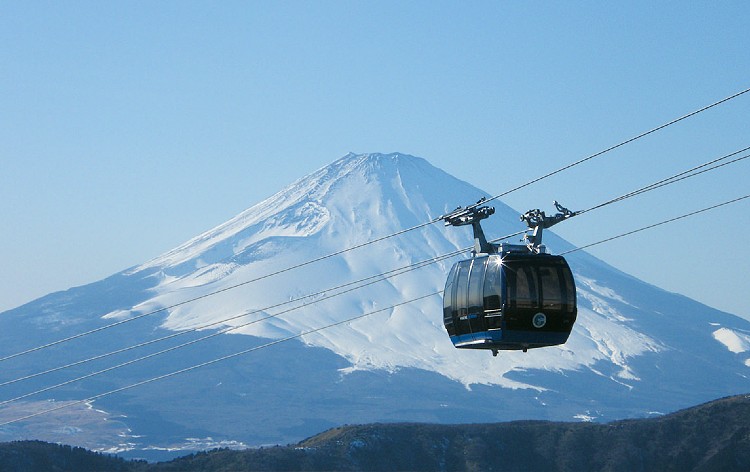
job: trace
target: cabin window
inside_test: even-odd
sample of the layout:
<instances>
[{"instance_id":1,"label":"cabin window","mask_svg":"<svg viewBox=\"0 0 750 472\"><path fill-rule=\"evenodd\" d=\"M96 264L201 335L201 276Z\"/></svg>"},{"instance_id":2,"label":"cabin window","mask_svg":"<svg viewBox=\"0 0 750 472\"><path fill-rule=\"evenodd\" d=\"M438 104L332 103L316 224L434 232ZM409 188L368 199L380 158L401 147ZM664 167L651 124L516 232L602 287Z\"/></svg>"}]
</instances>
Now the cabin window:
<instances>
[{"instance_id":1,"label":"cabin window","mask_svg":"<svg viewBox=\"0 0 750 472\"><path fill-rule=\"evenodd\" d=\"M484 282L484 310L498 310L502 308L501 304L502 286L502 265L500 257L494 256L490 256L488 260Z\"/></svg>"},{"instance_id":2,"label":"cabin window","mask_svg":"<svg viewBox=\"0 0 750 472\"><path fill-rule=\"evenodd\" d=\"M487 257L474 259L471 268L471 272L469 277L468 300L468 313L477 313L482 311L483 305L483 280L484 280Z\"/></svg>"},{"instance_id":3,"label":"cabin window","mask_svg":"<svg viewBox=\"0 0 750 472\"><path fill-rule=\"evenodd\" d=\"M511 264L506 267L506 274L507 280L506 284L508 293L508 302L512 308L521 309L533 309L538 307L538 303L536 281L536 271L535 267Z\"/></svg>"},{"instance_id":4,"label":"cabin window","mask_svg":"<svg viewBox=\"0 0 750 472\"><path fill-rule=\"evenodd\" d=\"M564 283L560 279L560 272L557 267L541 266L538 269L540 282L543 308L553 310L562 310Z\"/></svg>"},{"instance_id":5,"label":"cabin window","mask_svg":"<svg viewBox=\"0 0 750 472\"><path fill-rule=\"evenodd\" d=\"M562 268L563 274L563 279L565 284L567 312L572 313L576 312L576 293L573 276L571 271L566 267Z\"/></svg>"},{"instance_id":6,"label":"cabin window","mask_svg":"<svg viewBox=\"0 0 750 472\"><path fill-rule=\"evenodd\" d=\"M456 285L456 298L454 304L454 310L457 310L457 316L462 317L467 315L468 299L468 283L470 266L471 260L467 261L462 261L459 265Z\"/></svg>"},{"instance_id":7,"label":"cabin window","mask_svg":"<svg viewBox=\"0 0 750 472\"><path fill-rule=\"evenodd\" d=\"M458 265L454 265L451 270L447 278L446 285L443 293L444 307L444 324L449 335L455 335L455 329L453 325L453 301L455 297L455 279Z\"/></svg>"}]
</instances>

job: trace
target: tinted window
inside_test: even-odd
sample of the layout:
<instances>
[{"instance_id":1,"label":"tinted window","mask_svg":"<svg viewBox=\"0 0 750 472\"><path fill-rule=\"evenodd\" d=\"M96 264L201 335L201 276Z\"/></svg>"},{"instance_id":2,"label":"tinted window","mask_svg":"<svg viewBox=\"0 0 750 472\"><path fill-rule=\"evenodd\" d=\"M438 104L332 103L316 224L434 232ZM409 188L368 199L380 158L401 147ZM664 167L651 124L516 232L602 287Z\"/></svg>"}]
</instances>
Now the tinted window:
<instances>
[{"instance_id":1,"label":"tinted window","mask_svg":"<svg viewBox=\"0 0 750 472\"><path fill-rule=\"evenodd\" d=\"M511 256L506 258L503 262L503 270L505 277L505 293L507 306L511 308L526 309L541 309L560 311L564 310L570 313L576 313L576 302L575 285L572 273L564 259L558 256L533 256L516 258ZM491 271L488 267L488 279Z\"/></svg>"},{"instance_id":2,"label":"tinted window","mask_svg":"<svg viewBox=\"0 0 750 472\"><path fill-rule=\"evenodd\" d=\"M535 271L533 267L519 267L516 273L516 292L513 297L517 308L536 308L538 305L538 299L537 295Z\"/></svg>"},{"instance_id":3,"label":"tinted window","mask_svg":"<svg viewBox=\"0 0 750 472\"><path fill-rule=\"evenodd\" d=\"M452 323L452 309L454 296L455 286L455 280L457 268L457 264L454 264L447 278L445 287L443 295L444 303L444 322L446 325L446 328L449 323Z\"/></svg>"},{"instance_id":4,"label":"tinted window","mask_svg":"<svg viewBox=\"0 0 750 472\"><path fill-rule=\"evenodd\" d=\"M483 284L487 260L486 256L481 258L474 259L471 268L471 272L469 277L468 300L469 313L476 313L482 311L483 303Z\"/></svg>"},{"instance_id":5,"label":"tinted window","mask_svg":"<svg viewBox=\"0 0 750 472\"><path fill-rule=\"evenodd\" d=\"M468 286L469 270L471 262L470 260L460 262L459 265L456 285L456 296L454 310L458 310L458 317L467 315L468 299Z\"/></svg>"},{"instance_id":6,"label":"tinted window","mask_svg":"<svg viewBox=\"0 0 750 472\"><path fill-rule=\"evenodd\" d=\"M502 308L501 302L502 288L502 271L501 258L498 256L489 256L486 268L484 283L484 306L485 310L496 310Z\"/></svg>"},{"instance_id":7,"label":"tinted window","mask_svg":"<svg viewBox=\"0 0 750 472\"><path fill-rule=\"evenodd\" d=\"M506 284L508 301L509 305L513 308L538 308L536 276L536 271L535 267L527 265L525 267L521 261L515 262L505 263Z\"/></svg>"},{"instance_id":8,"label":"tinted window","mask_svg":"<svg viewBox=\"0 0 750 472\"><path fill-rule=\"evenodd\" d=\"M539 266L538 270L541 289L542 301L543 308L555 310L561 310L564 299L563 294L565 287L559 276L560 272L556 266Z\"/></svg>"},{"instance_id":9,"label":"tinted window","mask_svg":"<svg viewBox=\"0 0 750 472\"><path fill-rule=\"evenodd\" d=\"M566 265L561 268L562 272L562 275L566 292L566 298L567 310L570 314L576 311L576 291L573 277L572 273Z\"/></svg>"}]
</instances>

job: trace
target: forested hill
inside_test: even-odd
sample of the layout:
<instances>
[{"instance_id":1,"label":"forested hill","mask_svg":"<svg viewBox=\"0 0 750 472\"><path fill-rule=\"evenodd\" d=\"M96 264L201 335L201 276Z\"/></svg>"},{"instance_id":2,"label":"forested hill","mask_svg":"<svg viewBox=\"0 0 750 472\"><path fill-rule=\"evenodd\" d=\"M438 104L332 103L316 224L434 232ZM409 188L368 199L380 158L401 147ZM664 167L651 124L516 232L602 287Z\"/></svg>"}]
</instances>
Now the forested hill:
<instances>
[{"instance_id":1,"label":"forested hill","mask_svg":"<svg viewBox=\"0 0 750 472\"><path fill-rule=\"evenodd\" d=\"M204 471L269 470L352 470L384 471L401 470L448 471L475 470L498 471L510 470L545 471L626 471L650 470L671 471L750 471L750 394L719 400L658 418L620 421L605 424L526 421L491 424L458 425L410 424L376 424L335 428L293 445L239 451L219 450L196 454L161 463L128 462L75 448L34 442L7 443L0 445L0 470L34 471L41 470Z\"/></svg>"}]
</instances>

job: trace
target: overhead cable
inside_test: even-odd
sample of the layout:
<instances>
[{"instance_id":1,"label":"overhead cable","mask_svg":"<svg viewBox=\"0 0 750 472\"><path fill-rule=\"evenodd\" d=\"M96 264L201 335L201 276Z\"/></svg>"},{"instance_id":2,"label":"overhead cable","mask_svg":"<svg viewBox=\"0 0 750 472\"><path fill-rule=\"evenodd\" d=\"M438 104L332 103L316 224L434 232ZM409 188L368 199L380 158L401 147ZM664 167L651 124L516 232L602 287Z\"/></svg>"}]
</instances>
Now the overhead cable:
<instances>
[{"instance_id":1,"label":"overhead cable","mask_svg":"<svg viewBox=\"0 0 750 472\"><path fill-rule=\"evenodd\" d=\"M574 212L578 215L609 205L646 192L680 181L732 164L739 162L750 157L750 154L748 154L720 164L715 164L731 157L746 151L750 150L750 146L705 163L656 182L648 185L636 190L599 204L587 209Z\"/></svg>"},{"instance_id":2,"label":"overhead cable","mask_svg":"<svg viewBox=\"0 0 750 472\"><path fill-rule=\"evenodd\" d=\"M125 352L187 334L219 325L254 314L263 312L286 305L312 298L314 303L333 298L387 279L449 258L471 250L471 247L466 247L442 255L341 285L323 290L315 293L259 309L250 310L234 316L198 326L162 337L109 352L85 359L0 383L0 387L81 365L89 362ZM101 374L194 344L253 324L277 317L284 314L310 305L305 304L238 325L225 328L206 336L154 353L95 372L44 388L11 399L0 401L0 406ZM522 230L493 240L500 241L526 233ZM356 285L356 286L343 291L339 290ZM330 292L336 293L320 298Z\"/></svg>"},{"instance_id":3,"label":"overhead cable","mask_svg":"<svg viewBox=\"0 0 750 472\"><path fill-rule=\"evenodd\" d=\"M489 198L487 202L494 200L531 185L535 183L591 160L611 151L649 135L668 127L679 122L703 112L728 101L738 97L750 91L750 87L725 98L675 119L612 146L548 173L502 193Z\"/></svg>"},{"instance_id":4,"label":"overhead cable","mask_svg":"<svg viewBox=\"0 0 750 472\"><path fill-rule=\"evenodd\" d=\"M145 346L222 324L257 313L262 312L314 297L319 297L329 292L340 290L357 284L357 287L316 300L320 301L370 285L375 282L364 283L371 280L379 281L456 255L470 248L460 250L362 279L344 284L311 294L264 308L244 312L235 316L185 330L162 337L50 369L0 383L0 387L66 369ZM717 164L750 148L746 147L656 182L584 210L577 211L574 215L579 215L664 186L746 159L749 155L742 156L730 161ZM97 375L193 344L197 342L217 336L300 308L306 305L302 305L269 316L236 326L228 327L204 337L163 350L153 354L130 361L27 394L0 403L1 405ZM499 241L525 233L525 230L495 239Z\"/></svg>"},{"instance_id":5,"label":"overhead cable","mask_svg":"<svg viewBox=\"0 0 750 472\"><path fill-rule=\"evenodd\" d=\"M746 199L750 198L750 194L727 201L685 214L666 220L631 231L586 245L582 246L560 253L562 255L578 251L597 245L617 239L627 236L649 229L669 223L695 215L708 211Z\"/></svg>"},{"instance_id":6,"label":"overhead cable","mask_svg":"<svg viewBox=\"0 0 750 472\"><path fill-rule=\"evenodd\" d=\"M237 325L227 327L202 337L97 371L0 402L0 406L102 374L204 341L278 316L345 294L388 279L441 261L471 250L470 246L451 252L386 272L324 290L319 292L264 308L244 312L244 313L155 339L85 359L0 383L0 387L81 365L96 360L129 351L152 344L229 322L237 319L310 298L314 298L311 302L288 309ZM494 239L493 241L501 241L525 233L525 230ZM353 285L357 285L342 291L338 291ZM329 292L334 294L325 295Z\"/></svg>"},{"instance_id":7,"label":"overhead cable","mask_svg":"<svg viewBox=\"0 0 750 472\"><path fill-rule=\"evenodd\" d=\"M243 286L321 261L344 253L353 250L427 226L438 220L433 220L373 240L352 246L346 249L341 250L316 258L249 280L242 282L205 294L129 318L83 332L9 355L0 358L0 362L5 361L67 342L102 331L168 310L190 303L197 301Z\"/></svg>"},{"instance_id":8,"label":"overhead cable","mask_svg":"<svg viewBox=\"0 0 750 472\"><path fill-rule=\"evenodd\" d=\"M195 297L130 318L122 320L54 341L5 356L0 358L0 362L5 361L38 351L118 326L215 295L243 286L311 264L412 231L428 226L442 220L438 217L431 220L397 232L368 241L267 274L262 276ZM738 97L750 91L750 87L741 91L642 133L603 150L553 171L485 200L487 202L494 200L593 159L613 150L644 137Z\"/></svg>"},{"instance_id":9,"label":"overhead cable","mask_svg":"<svg viewBox=\"0 0 750 472\"><path fill-rule=\"evenodd\" d=\"M204 367L234 358L265 348L327 329L355 321L379 313L394 309L401 306L428 298L443 293L438 291L415 298L384 308L359 315L321 327L312 329L258 346L227 355L171 372L92 396L82 400L77 400L52 408L12 419L0 423L0 427L15 423L73 406L92 402L101 398L154 382L172 377Z\"/></svg>"},{"instance_id":10,"label":"overhead cable","mask_svg":"<svg viewBox=\"0 0 750 472\"><path fill-rule=\"evenodd\" d=\"M89 403L101 398L157 381L171 377L246 354L287 341L360 319L378 313L433 296L441 294L442 290L430 294L377 310L307 331L235 353L181 369L89 397L85 399L69 402L57 407L37 412L0 423L0 427L15 423L80 404ZM593 243L560 253L561 256L567 254L643 231L652 228L705 212L750 198L750 194L695 211L673 218Z\"/></svg>"},{"instance_id":11,"label":"overhead cable","mask_svg":"<svg viewBox=\"0 0 750 472\"><path fill-rule=\"evenodd\" d=\"M269 319L277 317L310 305L306 304L284 310L281 312L218 330L210 334L152 353L65 381L5 400L0 402L1 406L83 380L97 376L180 349L232 332ZM404 269L399 269L391 272L399 272L387 276L383 276L352 288L313 300L310 304L324 301L388 279L445 259L461 253L462 249L430 260L415 264ZM90 360L84 360L71 365L63 366L45 372L58 371L75 365L79 365ZM248 316L246 313L226 320L211 323L205 327L217 325L236 318ZM3 383L5 385L29 378L36 377L42 373ZM142 343L129 348L125 348L114 352L124 352L147 344ZM205 328L201 327L178 333L183 334ZM111 353L106 355L96 356L97 359L111 355ZM176 336L176 334L159 339L162 340ZM153 340L148 343L158 342Z\"/></svg>"},{"instance_id":12,"label":"overhead cable","mask_svg":"<svg viewBox=\"0 0 750 472\"><path fill-rule=\"evenodd\" d=\"M2 426L52 412L78 404L92 402L99 398L159 380L170 377L208 365L239 356L250 352L319 331L346 323L409 303L442 293L442 290L431 294L397 304L390 307L371 312L304 332L235 353L159 376L155 377L81 400L76 401L54 408L17 418L0 424ZM641 231L669 223L746 199L750 198L750 194L695 211L632 231L560 253L560 255L564 255L606 242L634 234ZM2 403L3 404L17 400L13 399ZM462 252L467 249L463 249L455 252ZM34 392L21 398L28 396L38 392Z\"/></svg>"}]
</instances>

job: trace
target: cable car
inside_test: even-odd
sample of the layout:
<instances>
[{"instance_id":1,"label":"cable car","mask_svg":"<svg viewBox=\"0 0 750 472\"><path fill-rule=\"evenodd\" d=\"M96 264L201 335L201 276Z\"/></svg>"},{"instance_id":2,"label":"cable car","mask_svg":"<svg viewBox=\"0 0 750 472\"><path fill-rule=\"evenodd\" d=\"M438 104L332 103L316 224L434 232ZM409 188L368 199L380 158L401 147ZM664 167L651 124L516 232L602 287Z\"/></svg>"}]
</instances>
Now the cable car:
<instances>
[{"instance_id":1,"label":"cable car","mask_svg":"<svg viewBox=\"0 0 750 472\"><path fill-rule=\"evenodd\" d=\"M442 217L448 225L458 226L471 224L474 232L475 245L472 258L455 263L447 278L444 293L444 324L452 342L456 348L491 350L495 357L500 350L523 350L565 344L577 317L576 293L573 275L563 256L548 254L541 242L542 230L575 214L554 202L560 213L550 217L538 210L531 210L521 217L534 231L532 236L526 236L527 245L491 244L487 242L479 222L494 213L494 208L480 205L484 200L480 200L477 204L457 210Z\"/></svg>"}]
</instances>

